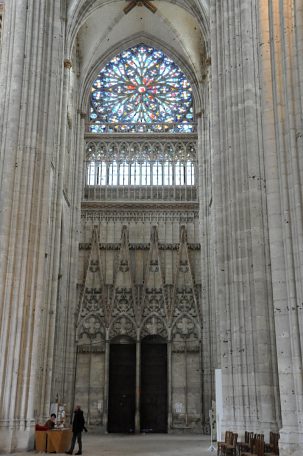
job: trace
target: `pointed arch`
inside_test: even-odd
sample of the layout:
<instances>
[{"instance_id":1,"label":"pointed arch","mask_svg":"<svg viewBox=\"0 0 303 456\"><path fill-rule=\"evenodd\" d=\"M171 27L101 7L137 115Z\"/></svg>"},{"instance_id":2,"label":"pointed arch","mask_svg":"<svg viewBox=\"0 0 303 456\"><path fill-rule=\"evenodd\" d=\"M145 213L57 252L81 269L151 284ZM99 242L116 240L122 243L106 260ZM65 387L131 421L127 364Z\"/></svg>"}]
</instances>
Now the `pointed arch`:
<instances>
[{"instance_id":1,"label":"pointed arch","mask_svg":"<svg viewBox=\"0 0 303 456\"><path fill-rule=\"evenodd\" d=\"M168 337L168 329L166 321L166 319L155 313L149 315L143 319L140 329L140 340L147 336L151 336L158 335L162 337L163 339L167 341Z\"/></svg>"},{"instance_id":2,"label":"pointed arch","mask_svg":"<svg viewBox=\"0 0 303 456\"><path fill-rule=\"evenodd\" d=\"M105 328L103 323L103 319L101 316L91 312L83 319L82 319L77 328L76 333L76 339L78 347L84 345L88 346L95 345L103 345L105 341Z\"/></svg>"},{"instance_id":3,"label":"pointed arch","mask_svg":"<svg viewBox=\"0 0 303 456\"><path fill-rule=\"evenodd\" d=\"M67 55L70 56L80 29L89 17L92 14L101 8L114 2L120 0L107 0L105 3L104 0L72 0L68 6L67 15ZM209 26L210 18L210 9L209 0L167 0L168 3L174 4L188 12L191 15L196 18L204 40L204 45L207 53L209 53L209 38L210 30ZM121 17L125 16L121 9Z\"/></svg>"},{"instance_id":4,"label":"pointed arch","mask_svg":"<svg viewBox=\"0 0 303 456\"><path fill-rule=\"evenodd\" d=\"M138 45L142 43L160 50L178 65L185 75L191 84L193 95L193 108L194 112L201 112L201 102L199 84L194 72L189 64L170 46L150 34L144 33L133 34L128 40L125 40L117 43L104 54L101 59L99 57L91 66L91 67L83 81L80 94L81 106L80 108L81 112L88 112L89 98L91 88L100 71L108 62L118 54L130 48Z\"/></svg>"},{"instance_id":5,"label":"pointed arch","mask_svg":"<svg viewBox=\"0 0 303 456\"><path fill-rule=\"evenodd\" d=\"M136 324L135 320L128 315L126 314L122 314L113 319L110 325L109 330L109 339L111 340L116 337L119 336L128 336L135 340L136 340L137 335Z\"/></svg>"}]
</instances>

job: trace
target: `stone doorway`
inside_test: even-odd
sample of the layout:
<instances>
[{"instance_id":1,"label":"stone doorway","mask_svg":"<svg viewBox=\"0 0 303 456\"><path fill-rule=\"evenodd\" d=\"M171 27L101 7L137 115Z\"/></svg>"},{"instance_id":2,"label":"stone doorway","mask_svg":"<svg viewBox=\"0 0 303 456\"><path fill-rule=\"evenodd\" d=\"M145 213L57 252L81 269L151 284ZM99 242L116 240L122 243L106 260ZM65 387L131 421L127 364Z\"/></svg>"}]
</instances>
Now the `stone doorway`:
<instances>
[{"instance_id":1,"label":"stone doorway","mask_svg":"<svg viewBox=\"0 0 303 456\"><path fill-rule=\"evenodd\" d=\"M168 418L167 391L168 387L167 376L167 345L165 339L159 336L147 336L141 341L140 358L140 364L136 358L136 343L129 337L120 336L114 339L110 345L109 354L109 385L108 408L108 433L131 433L140 431L146 433L166 433ZM136 381L140 379L139 408L136 408ZM138 422L136 427L136 410L140 412Z\"/></svg>"},{"instance_id":2,"label":"stone doorway","mask_svg":"<svg viewBox=\"0 0 303 456\"><path fill-rule=\"evenodd\" d=\"M109 362L109 390L108 413L108 432L117 433L131 433L135 432L135 412L136 408L135 404L136 376L136 344L129 338L116 338L110 345Z\"/></svg>"},{"instance_id":3,"label":"stone doorway","mask_svg":"<svg viewBox=\"0 0 303 456\"><path fill-rule=\"evenodd\" d=\"M167 345L162 337L158 336L146 336L141 343L141 390L140 413L140 424L141 432L163 433L167 432L167 419L168 415L167 398Z\"/></svg>"}]
</instances>

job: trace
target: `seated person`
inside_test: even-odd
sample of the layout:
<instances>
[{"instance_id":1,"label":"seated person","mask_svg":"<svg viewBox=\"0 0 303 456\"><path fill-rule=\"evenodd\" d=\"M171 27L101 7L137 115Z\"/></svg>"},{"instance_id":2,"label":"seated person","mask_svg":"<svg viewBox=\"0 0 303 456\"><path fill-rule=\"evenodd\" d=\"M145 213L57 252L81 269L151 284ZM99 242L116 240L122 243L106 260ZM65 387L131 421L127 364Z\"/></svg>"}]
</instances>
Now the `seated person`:
<instances>
[{"instance_id":1,"label":"seated person","mask_svg":"<svg viewBox=\"0 0 303 456\"><path fill-rule=\"evenodd\" d=\"M56 421L56 414L52 413L50 419L47 420L45 424L45 428L46 427L50 430L54 429Z\"/></svg>"}]
</instances>

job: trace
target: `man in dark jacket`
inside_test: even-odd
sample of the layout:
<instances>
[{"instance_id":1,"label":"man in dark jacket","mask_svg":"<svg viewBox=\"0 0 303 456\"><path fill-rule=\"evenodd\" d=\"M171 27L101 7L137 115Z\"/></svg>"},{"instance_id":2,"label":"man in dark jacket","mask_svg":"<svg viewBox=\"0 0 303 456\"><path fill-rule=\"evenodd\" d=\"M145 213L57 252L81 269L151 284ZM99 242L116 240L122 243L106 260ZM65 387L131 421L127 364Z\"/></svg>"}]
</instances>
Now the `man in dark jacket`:
<instances>
[{"instance_id":1,"label":"man in dark jacket","mask_svg":"<svg viewBox=\"0 0 303 456\"><path fill-rule=\"evenodd\" d=\"M72 454L75 446L76 440L77 440L79 448L78 453L77 451L76 455L81 455L82 453L82 434L83 430L87 431L85 427L85 422L83 414L83 412L78 404L74 411L74 415L72 425L72 430L73 434L70 449L65 453L68 454Z\"/></svg>"}]
</instances>

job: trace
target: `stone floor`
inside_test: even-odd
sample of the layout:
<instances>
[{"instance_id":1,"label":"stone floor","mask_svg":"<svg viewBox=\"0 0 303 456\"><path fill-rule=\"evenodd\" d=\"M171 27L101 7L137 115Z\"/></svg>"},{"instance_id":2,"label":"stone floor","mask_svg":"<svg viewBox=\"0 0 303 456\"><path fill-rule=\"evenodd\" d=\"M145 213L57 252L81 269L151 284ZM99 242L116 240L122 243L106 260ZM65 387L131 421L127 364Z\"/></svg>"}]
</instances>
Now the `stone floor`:
<instances>
[{"instance_id":1,"label":"stone floor","mask_svg":"<svg viewBox=\"0 0 303 456\"><path fill-rule=\"evenodd\" d=\"M147 434L143 434L134 436L116 435L107 435L103 436L91 434L83 434L83 456L204 456L212 454L216 454L216 452L212 453L208 452L210 442L208 436L187 435ZM18 456L29 456L29 453L18 453ZM75 451L78 450L76 445Z\"/></svg>"}]
</instances>

